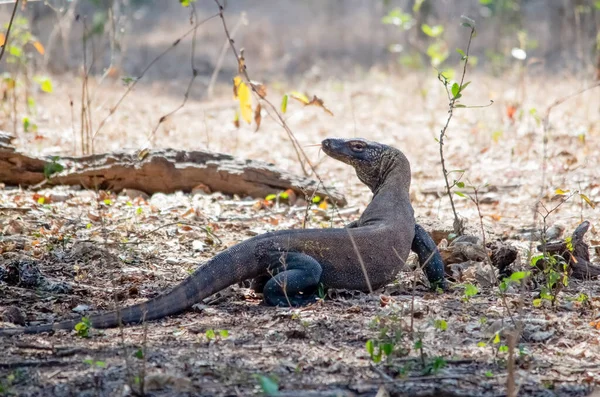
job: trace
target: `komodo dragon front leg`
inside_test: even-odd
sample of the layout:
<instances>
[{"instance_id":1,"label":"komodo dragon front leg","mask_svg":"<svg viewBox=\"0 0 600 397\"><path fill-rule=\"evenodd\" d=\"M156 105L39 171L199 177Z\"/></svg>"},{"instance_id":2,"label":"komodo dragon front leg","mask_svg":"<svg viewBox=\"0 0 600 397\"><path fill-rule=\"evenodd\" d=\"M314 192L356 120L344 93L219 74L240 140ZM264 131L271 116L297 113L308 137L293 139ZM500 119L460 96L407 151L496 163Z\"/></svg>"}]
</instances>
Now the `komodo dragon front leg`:
<instances>
[{"instance_id":1,"label":"komodo dragon front leg","mask_svg":"<svg viewBox=\"0 0 600 397\"><path fill-rule=\"evenodd\" d=\"M431 285L432 289L436 290L437 288L446 289L446 284L444 274L444 263L440 253L434 241L424 228L418 224L415 224L415 235L410 249L417 254L418 259L420 266L424 271ZM354 228L359 227L359 220L356 220L349 223L344 227L348 228Z\"/></svg>"}]
</instances>

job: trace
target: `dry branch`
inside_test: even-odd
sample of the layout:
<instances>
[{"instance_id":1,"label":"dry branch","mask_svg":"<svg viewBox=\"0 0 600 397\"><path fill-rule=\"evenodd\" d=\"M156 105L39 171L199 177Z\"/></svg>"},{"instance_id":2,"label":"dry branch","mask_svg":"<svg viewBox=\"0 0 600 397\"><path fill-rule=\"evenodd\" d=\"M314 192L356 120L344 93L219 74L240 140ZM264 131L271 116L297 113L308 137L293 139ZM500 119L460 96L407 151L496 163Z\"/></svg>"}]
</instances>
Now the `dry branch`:
<instances>
[{"instance_id":1,"label":"dry branch","mask_svg":"<svg viewBox=\"0 0 600 397\"><path fill-rule=\"evenodd\" d=\"M117 191L127 188L139 190L150 194L158 192L171 193L179 190L188 192L200 185L206 186L213 192L217 191L230 194L260 198L286 190L291 189L300 197L311 196L313 192L341 206L346 204L345 197L330 187L325 190L317 181L281 170L269 163L253 160L238 159L230 155L205 151L189 151L169 149L150 150L143 154L128 152L117 152L77 157L61 157L59 161L65 168L62 172L52 175L44 185L79 185L87 188ZM9 185L32 186L45 182L44 168L53 161L50 157L33 157L14 150L9 143L9 138L3 139L0 134L0 182Z\"/></svg>"}]
</instances>

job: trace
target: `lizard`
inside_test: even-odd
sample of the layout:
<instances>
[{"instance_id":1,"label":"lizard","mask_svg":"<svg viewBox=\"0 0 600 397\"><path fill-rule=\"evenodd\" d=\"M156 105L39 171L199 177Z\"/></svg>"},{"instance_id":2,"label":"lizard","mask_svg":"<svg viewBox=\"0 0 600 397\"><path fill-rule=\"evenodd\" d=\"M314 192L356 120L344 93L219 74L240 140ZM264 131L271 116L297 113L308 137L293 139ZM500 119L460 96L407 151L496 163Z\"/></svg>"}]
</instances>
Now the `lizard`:
<instances>
[{"instance_id":1,"label":"lizard","mask_svg":"<svg viewBox=\"0 0 600 397\"><path fill-rule=\"evenodd\" d=\"M329 138L322 141L321 148L328 156L354 167L359 180L371 190L373 197L360 217L343 228L295 229L270 232L253 237L224 250L202 265L188 277L168 292L141 303L88 317L91 327L99 329L154 320L180 313L200 301L230 286L249 279L269 278L262 287L263 299L268 306L301 306L315 301L320 282L326 287L352 290L373 291L393 281L405 262L411 249L416 252L432 287L446 289L443 262L435 244L427 232L415 220L409 194L411 179L410 163L402 151L390 146L360 138ZM72 329L82 318L20 328L0 328L0 335L49 332L60 329Z\"/></svg>"}]
</instances>

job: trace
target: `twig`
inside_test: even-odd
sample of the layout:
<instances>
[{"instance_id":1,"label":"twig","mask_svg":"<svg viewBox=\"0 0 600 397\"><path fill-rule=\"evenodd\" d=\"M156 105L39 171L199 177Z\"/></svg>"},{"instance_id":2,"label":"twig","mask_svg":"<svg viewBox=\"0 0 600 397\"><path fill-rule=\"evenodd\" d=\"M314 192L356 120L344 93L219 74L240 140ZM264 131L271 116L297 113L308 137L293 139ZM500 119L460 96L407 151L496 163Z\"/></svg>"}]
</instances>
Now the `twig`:
<instances>
[{"instance_id":1,"label":"twig","mask_svg":"<svg viewBox=\"0 0 600 397\"><path fill-rule=\"evenodd\" d=\"M21 0L16 0L13 9L9 22L5 36L4 43L1 50L0 51L0 62L5 52L6 47L8 46L10 33L13 23L17 8L18 8L19 2Z\"/></svg>"},{"instance_id":2,"label":"twig","mask_svg":"<svg viewBox=\"0 0 600 397\"><path fill-rule=\"evenodd\" d=\"M215 0L216 3L219 9L219 13L227 39L237 61L239 71L245 78L249 87L250 87L255 95L266 103L277 116L279 123L283 127L292 143L304 175L307 176L308 174L303 162L303 157L310 165L314 173L314 169L311 164L292 131L287 125L284 119L277 110L274 105L261 94L252 83L242 57L238 52L234 45L234 43L226 23L224 15L224 7L220 4L219 0Z\"/></svg>"},{"instance_id":3,"label":"twig","mask_svg":"<svg viewBox=\"0 0 600 397\"><path fill-rule=\"evenodd\" d=\"M262 93L257 90L256 86L252 83L242 56L238 53L226 23L224 13L224 9L219 0L214 0L219 10L219 15L221 19L224 31L228 40L233 53L237 61L239 72L246 80L254 95L269 106L265 109L270 116L285 130L293 146L303 172L306 177L308 174L303 162L303 158L309 166L316 178L323 187L326 194L331 197L328 190L319 174L317 172L315 167L309 159L292 131L281 114L277 109ZM271 114L272 111L276 117Z\"/></svg>"},{"instance_id":4,"label":"twig","mask_svg":"<svg viewBox=\"0 0 600 397\"><path fill-rule=\"evenodd\" d=\"M439 135L439 149L442 169L447 191L447 194L450 200L451 206L454 216L454 221L453 225L455 234L462 235L464 230L463 223L460 219L457 213L452 195L451 188L448 178L449 173L446 167L443 149L444 143L444 138L450 122L453 116L453 112L455 108L455 103L458 98L454 95L451 96L448 90L448 84L446 80L444 83L450 102L449 104L448 115L446 122ZM471 25L471 29L465 56L464 65L459 87L463 87L464 80L466 73L469 57L470 48L475 31L475 27Z\"/></svg>"},{"instance_id":5,"label":"twig","mask_svg":"<svg viewBox=\"0 0 600 397\"><path fill-rule=\"evenodd\" d=\"M208 85L207 92L207 97L212 99L215 84L222 66L224 59L230 44L230 38L227 38L224 43L218 58L212 75ZM231 31L231 38L232 40L239 28L243 25L247 25L248 21L245 12L242 12L238 21Z\"/></svg>"},{"instance_id":6,"label":"twig","mask_svg":"<svg viewBox=\"0 0 600 397\"><path fill-rule=\"evenodd\" d=\"M197 23L194 27L190 29L177 39L168 47L151 61L142 71L138 77L131 82L125 92L113 106L109 109L109 113L100 123L92 136L92 140L94 140L110 118L116 111L120 105L137 84L145 75L149 69L165 55L178 45L186 37L197 29L197 27L214 18L219 16L219 14L215 14Z\"/></svg>"},{"instance_id":7,"label":"twig","mask_svg":"<svg viewBox=\"0 0 600 397\"><path fill-rule=\"evenodd\" d=\"M160 118L156 125L147 138L150 145L150 142L153 138L160 125L170 117L184 107L188 100L191 89L195 80L198 75L198 72L196 68L194 63L196 42L197 38L197 30L200 25L196 24L193 29L192 43L191 48L191 66L192 76L185 91L183 100L181 104L173 110L166 114L160 117ZM195 7L193 3L191 3L191 12L190 19L193 25L193 21L197 20L197 15Z\"/></svg>"}]
</instances>

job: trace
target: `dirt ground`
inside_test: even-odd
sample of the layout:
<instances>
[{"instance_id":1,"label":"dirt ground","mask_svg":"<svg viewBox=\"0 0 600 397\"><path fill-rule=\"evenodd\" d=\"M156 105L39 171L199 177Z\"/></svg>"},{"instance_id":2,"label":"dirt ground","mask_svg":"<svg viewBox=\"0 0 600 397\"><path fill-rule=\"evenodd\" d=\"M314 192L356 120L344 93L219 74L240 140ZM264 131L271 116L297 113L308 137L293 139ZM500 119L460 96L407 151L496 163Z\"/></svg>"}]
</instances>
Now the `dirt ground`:
<instances>
[{"instance_id":1,"label":"dirt ground","mask_svg":"<svg viewBox=\"0 0 600 397\"><path fill-rule=\"evenodd\" d=\"M525 324L518 346L515 374L520 396L586 396L600 384L600 330L593 326L599 317L600 295L598 280L572 281L561 291L556 306L532 306L540 288L510 289L503 301L496 288L468 275L445 294L430 293L421 279L414 289L412 272L403 272L395 283L370 295L332 290L326 300L302 309L267 308L250 289L235 285L184 314L139 326L91 332L88 338L79 337L73 332L0 338L0 394L28 396L129 396L143 385L146 395L244 396L265 394L275 384L283 396L506 396L508 354L503 348L513 315ZM0 284L0 310L17 307L28 323L53 321L74 315L73 310L101 311L142 301L175 286L202 262L229 246L265 231L301 227L304 212L285 205L264 209L256 200L213 194L156 194L148 198L68 188L30 190L6 187L0 189L0 268L29 265L40 270L46 282L36 286ZM524 236L534 221L533 207L541 192L543 140L539 119L552 102L582 87L583 82L558 75L552 80L529 76L521 86L517 77L491 78L474 74L463 103L480 106L495 101L491 107L456 110L445 145L449 169L462 169L471 185L486 185L480 205L487 240L506 239L519 249L518 268L529 269L527 260L530 243ZM299 83L268 81L269 98L278 105L283 93L297 90L319 95L336 116L291 101L286 117L302 146L333 136L358 136L394 145L405 152L412 164L412 199L417 217L424 225L453 223L449 200L435 192L443 190L438 145L435 139L448 114L444 91L434 74L399 76L375 69L350 79L307 79ZM180 105L185 87L184 81L139 84L98 135L95 151L165 147L212 150L268 161L296 173L301 169L285 133L264 110L261 130L245 125L237 130L232 123L235 107L229 86L220 86L213 100L190 99L184 108L160 126L155 136L147 138L160 117ZM581 191L594 203L600 202L597 168L600 158L600 92L597 88L576 97L552 110L547 151L547 177L541 200L550 208L557 204L555 189ZM81 80L77 77L56 79L54 94L38 96L38 134L19 134L18 148L31 153L59 155L73 152L74 143L70 99L79 107ZM304 148L324 180L345 193L351 210L331 221L328 211L310 211L310 227L340 226L358 217L371 198L349 167L328 158L314 147ZM593 224L586 237L592 246L599 245L598 213L576 195L548 217L548 225L562 224L567 236L585 218ZM94 122L96 126L126 89L116 81L106 81L94 89ZM385 329L395 331L397 356L374 364L365 346L368 340L377 340ZM472 231L480 232L476 205L456 195L457 209ZM477 284L480 293L466 300L463 283ZM521 104L512 115L513 103ZM576 299L587 294L588 302Z\"/></svg>"}]
</instances>

